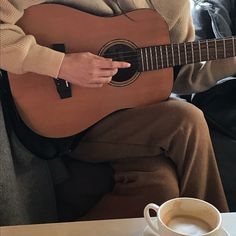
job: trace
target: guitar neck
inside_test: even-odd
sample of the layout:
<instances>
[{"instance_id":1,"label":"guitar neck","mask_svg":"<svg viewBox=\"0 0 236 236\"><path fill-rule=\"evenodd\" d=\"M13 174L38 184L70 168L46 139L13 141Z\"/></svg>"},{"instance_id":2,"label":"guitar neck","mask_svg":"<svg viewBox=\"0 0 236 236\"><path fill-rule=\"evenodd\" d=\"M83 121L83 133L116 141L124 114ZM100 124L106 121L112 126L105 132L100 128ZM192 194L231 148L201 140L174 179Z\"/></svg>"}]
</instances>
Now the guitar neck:
<instances>
[{"instance_id":1,"label":"guitar neck","mask_svg":"<svg viewBox=\"0 0 236 236\"><path fill-rule=\"evenodd\" d=\"M232 57L236 56L235 46L236 44L236 38L235 36L229 37L218 39L202 40L193 42L189 42L176 44L177 43L171 44L154 46L144 47L138 49L139 63L139 69L141 72L146 71L155 70L172 67L174 66L190 64L204 61L208 61L226 58Z\"/></svg>"}]
</instances>

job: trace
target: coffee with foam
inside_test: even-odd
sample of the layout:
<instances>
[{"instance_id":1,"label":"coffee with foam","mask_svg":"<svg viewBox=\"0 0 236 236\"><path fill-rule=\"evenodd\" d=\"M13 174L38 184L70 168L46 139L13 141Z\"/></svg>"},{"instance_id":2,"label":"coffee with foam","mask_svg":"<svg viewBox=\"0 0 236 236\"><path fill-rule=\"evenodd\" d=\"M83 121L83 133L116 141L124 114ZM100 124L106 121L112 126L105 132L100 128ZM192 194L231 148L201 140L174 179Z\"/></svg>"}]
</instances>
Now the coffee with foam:
<instances>
[{"instance_id":1,"label":"coffee with foam","mask_svg":"<svg viewBox=\"0 0 236 236\"><path fill-rule=\"evenodd\" d=\"M195 217L183 216L177 216L169 220L166 224L169 228L176 232L180 234L185 234L191 236L195 236L207 233L211 231L212 229L209 225L209 224L202 220Z\"/></svg>"}]
</instances>

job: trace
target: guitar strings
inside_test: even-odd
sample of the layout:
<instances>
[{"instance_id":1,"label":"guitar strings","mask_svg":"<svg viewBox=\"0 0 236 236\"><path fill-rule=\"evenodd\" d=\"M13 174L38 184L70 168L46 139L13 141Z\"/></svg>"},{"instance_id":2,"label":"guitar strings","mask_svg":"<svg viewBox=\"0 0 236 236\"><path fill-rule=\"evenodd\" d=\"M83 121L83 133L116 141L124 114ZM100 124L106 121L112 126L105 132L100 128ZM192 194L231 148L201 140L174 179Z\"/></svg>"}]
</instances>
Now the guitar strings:
<instances>
[{"instance_id":1,"label":"guitar strings","mask_svg":"<svg viewBox=\"0 0 236 236\"><path fill-rule=\"evenodd\" d=\"M112 53L107 54L104 56L111 56L119 54L128 54L130 55L135 54L136 57L138 53L137 50L141 49L139 48L140 49L136 49L136 51L120 51ZM179 44L165 44L167 45L159 45L153 46L149 46L149 48L155 47L159 48L160 47L166 47L170 46L171 47L173 45L174 46ZM201 40L199 41L192 42L180 43L181 44L191 44L189 43L198 44L199 42L201 43L206 42L205 40ZM236 37L232 36L234 37L229 37L224 40L225 42L235 40L236 38ZM222 41L222 39L218 38L220 39L209 40L208 43L209 43L213 42L212 43L216 41L217 42ZM229 49L231 49L231 46L228 46ZM120 58L122 59L121 55ZM202 44L203 46L205 45L203 44Z\"/></svg>"},{"instance_id":2,"label":"guitar strings","mask_svg":"<svg viewBox=\"0 0 236 236\"><path fill-rule=\"evenodd\" d=\"M109 58L111 55L112 60L120 61L125 60L129 61L131 63L135 63L137 64L142 59L140 54L138 52L139 49L134 49L137 51L119 51L111 53L109 53L105 55L104 56ZM234 42L233 42L236 38L236 37L229 37L224 39L225 42L230 41L232 41L232 45L226 45L226 48L224 49L228 50L232 48L233 45L234 47ZM220 58L224 58L225 52L226 51L222 48L219 48L217 54L219 59ZM215 39L207 42L209 46L209 43L213 43L218 42L223 40L221 39ZM166 47L169 45L157 45L159 46L149 46L149 48L155 47L158 48L158 53L159 55L160 47L162 46ZM168 48L167 49L167 54L169 58L174 57L175 57L175 50L173 55L173 53L169 53ZM202 50L206 50L205 45L206 40L203 40L198 42L196 41L193 43L197 44L200 42L204 42ZM192 50L193 44L190 41L189 45L191 43L191 49L187 48L187 55L188 53L192 54ZM165 55L162 55L161 61L162 60L163 62L165 58ZM154 58L156 58L156 62L159 64L158 60L156 56L157 54L155 54ZM216 47L211 45L210 44L209 49L214 48ZM233 53L234 54L227 57L233 56L231 57L235 56L235 52L233 52ZM177 56L179 53L181 56L181 53L177 52ZM112 58L113 55L117 55L116 56ZM172 44L173 46L178 44ZM185 43L188 44L188 43L189 42ZM149 52L148 52L149 54L151 53ZM159 56L161 57L160 55L157 56ZM146 59L145 57L144 60Z\"/></svg>"},{"instance_id":3,"label":"guitar strings","mask_svg":"<svg viewBox=\"0 0 236 236\"><path fill-rule=\"evenodd\" d=\"M123 51L119 51L117 52L106 54L105 53L104 57L108 57L108 59L110 55L111 57L117 55L117 56L113 58L114 60L114 58L119 59L125 58L129 58L133 59L132 58L140 56L138 52L139 51L129 51L121 52ZM224 53L224 49L222 48L223 49L218 49L218 53L220 54L221 53L223 54ZM232 49L231 44L230 46L226 46L226 50ZM187 53L192 53L191 49L187 49ZM168 51L168 56L173 55L173 53L169 53ZM202 48L202 50L205 50L205 48ZM122 54L124 55L125 56L120 55L118 54ZM123 54L129 54L130 55L125 55ZM160 46L155 46L158 47ZM174 54L176 53L175 51ZM101 56L103 56L102 54ZM159 52L158 53L159 55Z\"/></svg>"},{"instance_id":4,"label":"guitar strings","mask_svg":"<svg viewBox=\"0 0 236 236\"><path fill-rule=\"evenodd\" d=\"M125 61L126 58L128 63L139 65L142 60L140 55L136 55L131 57L129 56L123 57L125 56L119 57L117 57L111 58L115 61ZM157 65L159 69L167 68L172 67L178 65L179 65L179 63L169 64L167 66L167 60L163 54L163 58L159 57L155 59L155 65ZM224 56L224 51L220 51L222 52L218 52L218 58L213 58L210 60L214 60L222 58L223 60ZM195 60L195 62L206 61L210 61L206 58L202 58L202 60L201 61L199 57L199 60ZM182 57L181 58L181 62L186 62L186 59ZM144 59L144 63L147 63L148 60L148 65L150 61L145 58ZM182 63L185 64L190 64L194 62L192 61L188 61L188 63ZM231 55L227 57L234 57L234 55ZM170 54L169 57L170 59ZM171 56L173 56L172 54Z\"/></svg>"},{"instance_id":5,"label":"guitar strings","mask_svg":"<svg viewBox=\"0 0 236 236\"><path fill-rule=\"evenodd\" d=\"M136 52L132 52L128 55L123 55L125 56L120 55L120 56L116 54L125 54L122 52L117 52L119 53L115 53L103 55L107 58L110 58L109 55L110 56L117 55L113 57L112 56L111 59L118 61L121 61L126 60L130 61L137 60L135 61L141 60L141 55ZM220 58L224 56L224 50L218 50L218 57ZM177 53L171 54L173 53L168 53L168 57L170 58L174 56L175 58L176 54ZM187 54L192 54L192 52L191 50L187 50ZM166 55L162 55L163 59L165 59ZM230 55L232 56L227 56L230 57L234 57L234 54ZM231 49L231 47L226 48L226 50ZM161 58L161 56L159 55L160 57L157 58ZM147 56L150 57L150 55Z\"/></svg>"},{"instance_id":6,"label":"guitar strings","mask_svg":"<svg viewBox=\"0 0 236 236\"><path fill-rule=\"evenodd\" d=\"M124 54L128 54L128 51L124 52L122 52L112 53L104 55L105 57L110 58L109 56L117 55L113 57L114 58L110 57L114 60L121 60L121 61L126 59L128 60L132 60L137 59L135 60L141 59L141 55L136 51L137 52L131 51L130 51L129 55L124 55ZM218 49L217 53L220 59L221 58L225 58L223 56L225 51L223 50L225 49ZM178 52L170 53L168 51L168 57L170 58L174 56L179 55L179 53ZM190 49L188 49L187 52L187 54L192 54L192 50ZM226 46L226 51L233 48L230 46ZM233 57L235 56L234 54L236 54L232 51L233 54L229 56L227 57ZM163 58L166 56L165 54L162 56ZM205 50L205 48L201 49L204 50ZM158 56L162 57L161 56L159 54ZM119 54L123 54L123 55L119 55ZM150 57L150 52L149 55ZM155 55L154 57L156 57ZM209 48L210 50L210 47ZM180 54L181 56L181 53Z\"/></svg>"}]
</instances>

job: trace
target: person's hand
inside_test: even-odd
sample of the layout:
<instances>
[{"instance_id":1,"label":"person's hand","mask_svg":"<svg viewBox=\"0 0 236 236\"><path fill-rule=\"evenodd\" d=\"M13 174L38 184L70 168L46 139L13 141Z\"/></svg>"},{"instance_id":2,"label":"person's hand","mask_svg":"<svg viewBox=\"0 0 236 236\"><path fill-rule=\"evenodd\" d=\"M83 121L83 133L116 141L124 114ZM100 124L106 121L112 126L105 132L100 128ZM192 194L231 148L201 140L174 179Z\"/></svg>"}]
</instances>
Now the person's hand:
<instances>
[{"instance_id":1,"label":"person's hand","mask_svg":"<svg viewBox=\"0 0 236 236\"><path fill-rule=\"evenodd\" d=\"M114 75L116 74L119 68L126 68L130 67L130 64L126 62L112 61L112 59L109 59L98 56L91 53L85 52L87 53L76 53L66 54L63 60L59 73L59 78L63 79L73 84L78 85L82 87L92 87L94 88L101 87L105 84L109 83Z\"/></svg>"}]
</instances>

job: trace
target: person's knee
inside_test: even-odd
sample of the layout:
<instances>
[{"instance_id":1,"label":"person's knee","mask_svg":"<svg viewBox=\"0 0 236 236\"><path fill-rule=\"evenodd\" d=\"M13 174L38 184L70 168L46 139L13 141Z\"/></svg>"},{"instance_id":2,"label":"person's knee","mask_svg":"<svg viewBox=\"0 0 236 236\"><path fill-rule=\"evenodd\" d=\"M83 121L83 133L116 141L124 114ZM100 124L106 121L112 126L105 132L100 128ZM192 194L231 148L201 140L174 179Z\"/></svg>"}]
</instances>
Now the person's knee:
<instances>
[{"instance_id":1,"label":"person's knee","mask_svg":"<svg viewBox=\"0 0 236 236\"><path fill-rule=\"evenodd\" d=\"M185 126L200 129L200 130L204 129L208 130L207 124L203 113L200 109L193 105L189 103L187 103L180 107L176 115L179 116L179 119L181 122L182 123L180 127L182 126L183 127Z\"/></svg>"}]
</instances>

